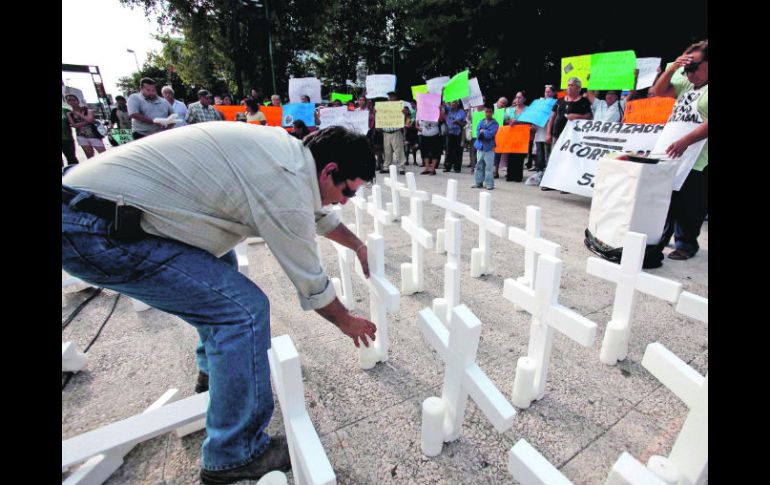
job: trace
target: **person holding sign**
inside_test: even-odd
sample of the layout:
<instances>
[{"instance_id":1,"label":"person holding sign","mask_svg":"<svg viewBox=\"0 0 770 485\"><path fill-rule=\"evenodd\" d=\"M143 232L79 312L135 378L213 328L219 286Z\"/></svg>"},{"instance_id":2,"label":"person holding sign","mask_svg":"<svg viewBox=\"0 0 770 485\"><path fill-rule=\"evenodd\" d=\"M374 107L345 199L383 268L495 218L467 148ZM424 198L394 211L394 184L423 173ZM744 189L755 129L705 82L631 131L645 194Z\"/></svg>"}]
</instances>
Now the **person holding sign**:
<instances>
[{"instance_id":1,"label":"person holding sign","mask_svg":"<svg viewBox=\"0 0 770 485\"><path fill-rule=\"evenodd\" d=\"M546 127L536 127L534 139L536 149L536 159L535 170L538 172L544 172L550 155L550 144L546 142ZM553 85L545 85L544 96L542 99L552 99L556 98L556 91Z\"/></svg>"},{"instance_id":2,"label":"person holding sign","mask_svg":"<svg viewBox=\"0 0 770 485\"><path fill-rule=\"evenodd\" d=\"M465 111L460 106L460 101L456 100L451 102L450 108L446 113L446 119L448 135L447 146L447 155L445 159L445 167L444 172L448 172L453 169L456 173L461 173L462 151L462 142L461 140L463 127L467 124Z\"/></svg>"},{"instance_id":3,"label":"person holding sign","mask_svg":"<svg viewBox=\"0 0 770 485\"><path fill-rule=\"evenodd\" d=\"M495 139L499 126L497 122L494 118L494 108L490 106L485 106L485 118L478 124L476 136L477 140L475 144L479 157L474 171L475 183L471 188L483 188L482 181L486 184L487 190L494 190L494 178L493 174L494 166L495 144Z\"/></svg>"},{"instance_id":4,"label":"person holding sign","mask_svg":"<svg viewBox=\"0 0 770 485\"><path fill-rule=\"evenodd\" d=\"M689 122L699 124L696 128L672 143L666 149L666 155L672 158L679 158L690 145L708 138L708 41L706 40L692 45L663 72L653 87L656 96L675 97L676 101L668 122ZM694 256L700 247L697 241L704 219L708 212L708 142L707 140L698 157L679 191L673 191L663 234L659 244L660 251L668 244L673 234L675 241L675 249L667 257L674 260L685 260ZM672 80L677 71L683 68L684 78Z\"/></svg>"},{"instance_id":5,"label":"person holding sign","mask_svg":"<svg viewBox=\"0 0 770 485\"><path fill-rule=\"evenodd\" d=\"M507 159L506 181L520 182L523 181L523 165L526 154L522 153L503 153L500 161ZM526 107L525 91L520 91L516 93L510 108L506 109L505 116L505 124L512 127L518 123L517 119L522 115Z\"/></svg>"},{"instance_id":6,"label":"person holding sign","mask_svg":"<svg viewBox=\"0 0 770 485\"><path fill-rule=\"evenodd\" d=\"M248 237L261 237L296 288L302 310L314 310L352 340L357 348L375 339L376 324L353 314L339 301L318 257L316 233L355 251L365 276L369 275L367 248L327 206L346 203L365 182L374 179L374 157L366 137L336 125L313 133L300 142L282 129L234 123L201 123L159 133L100 155L103 160L66 168L62 178L62 266L69 274L99 287L108 288L183 319L195 327L201 338L197 353L199 371L208 377L209 400L200 476L203 484L232 483L243 479L256 480L272 470L289 470L290 457L285 436L266 434L274 409L267 350L270 346L270 300L252 280L239 272L234 247Z\"/></svg>"},{"instance_id":7,"label":"person holding sign","mask_svg":"<svg viewBox=\"0 0 770 485\"><path fill-rule=\"evenodd\" d=\"M404 141L404 120L402 119L400 128L382 128L384 149L385 166L389 166L393 164L397 165L400 174L405 174L405 162L402 158ZM392 91L388 93L388 100L392 102L398 100L396 93ZM380 173L387 173L387 170L381 168Z\"/></svg>"}]
</instances>

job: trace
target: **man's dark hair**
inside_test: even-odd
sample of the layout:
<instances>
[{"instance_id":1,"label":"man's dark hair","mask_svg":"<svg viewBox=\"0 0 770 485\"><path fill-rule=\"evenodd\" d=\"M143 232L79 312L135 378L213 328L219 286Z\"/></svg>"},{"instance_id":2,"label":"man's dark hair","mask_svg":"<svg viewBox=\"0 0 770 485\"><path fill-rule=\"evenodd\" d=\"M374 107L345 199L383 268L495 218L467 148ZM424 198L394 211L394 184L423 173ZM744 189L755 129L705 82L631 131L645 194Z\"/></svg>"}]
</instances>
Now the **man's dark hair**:
<instances>
[{"instance_id":1,"label":"man's dark hair","mask_svg":"<svg viewBox=\"0 0 770 485\"><path fill-rule=\"evenodd\" d=\"M489 109L493 111L493 113L495 109L495 105L490 103L486 103L485 102L484 107L485 110Z\"/></svg>"},{"instance_id":2,"label":"man's dark hair","mask_svg":"<svg viewBox=\"0 0 770 485\"><path fill-rule=\"evenodd\" d=\"M123 100L125 101L127 99L121 95L119 95L115 97L115 99L116 101Z\"/></svg>"},{"instance_id":3,"label":"man's dark hair","mask_svg":"<svg viewBox=\"0 0 770 485\"><path fill-rule=\"evenodd\" d=\"M331 174L334 181L337 185L347 180L353 180L360 178L366 181L371 181L375 176L375 156L367 137L349 130L341 126L333 126L313 132L304 139L303 144L310 149L316 164L317 174L321 172L329 163L337 163L338 169Z\"/></svg>"},{"instance_id":4,"label":"man's dark hair","mask_svg":"<svg viewBox=\"0 0 770 485\"><path fill-rule=\"evenodd\" d=\"M147 77L143 78L141 78L140 83L140 88L145 85L156 85L156 83L154 79Z\"/></svg>"},{"instance_id":5,"label":"man's dark hair","mask_svg":"<svg viewBox=\"0 0 770 485\"><path fill-rule=\"evenodd\" d=\"M205 89L202 89L198 91L198 97L206 97L210 96L210 92L209 91Z\"/></svg>"},{"instance_id":6,"label":"man's dark hair","mask_svg":"<svg viewBox=\"0 0 770 485\"><path fill-rule=\"evenodd\" d=\"M259 106L256 100L250 98L246 98L245 101L246 106L250 108L251 110L255 112L259 111Z\"/></svg>"},{"instance_id":7,"label":"man's dark hair","mask_svg":"<svg viewBox=\"0 0 770 485\"><path fill-rule=\"evenodd\" d=\"M387 94L388 97L393 96L393 97L397 97L396 93L393 91L389 92Z\"/></svg>"},{"instance_id":8,"label":"man's dark hair","mask_svg":"<svg viewBox=\"0 0 770 485\"><path fill-rule=\"evenodd\" d=\"M688 47L685 53L691 53L695 51L701 51L703 56L703 61L708 61L708 40L704 40L691 45Z\"/></svg>"}]
</instances>

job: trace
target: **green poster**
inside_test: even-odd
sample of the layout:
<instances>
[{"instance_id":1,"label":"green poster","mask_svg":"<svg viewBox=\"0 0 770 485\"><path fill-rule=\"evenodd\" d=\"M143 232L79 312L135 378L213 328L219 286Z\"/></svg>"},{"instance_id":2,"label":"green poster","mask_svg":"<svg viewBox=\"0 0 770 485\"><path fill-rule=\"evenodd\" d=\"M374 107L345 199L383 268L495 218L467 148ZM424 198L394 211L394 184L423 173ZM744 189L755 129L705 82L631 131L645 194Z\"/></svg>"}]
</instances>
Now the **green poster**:
<instances>
[{"instance_id":1,"label":"green poster","mask_svg":"<svg viewBox=\"0 0 770 485\"><path fill-rule=\"evenodd\" d=\"M352 94L346 94L334 92L332 92L331 97L331 102L332 102L338 99L344 104L352 100L353 96Z\"/></svg>"},{"instance_id":2,"label":"green poster","mask_svg":"<svg viewBox=\"0 0 770 485\"><path fill-rule=\"evenodd\" d=\"M428 88L427 84L423 84L425 85L419 85L413 86L411 87L413 98L411 98L415 100L417 99L416 94L419 93L428 93Z\"/></svg>"},{"instance_id":3,"label":"green poster","mask_svg":"<svg viewBox=\"0 0 770 485\"><path fill-rule=\"evenodd\" d=\"M585 87L591 90L629 90L634 89L636 64L636 56L634 50L592 54L591 59L589 83Z\"/></svg>"},{"instance_id":4,"label":"green poster","mask_svg":"<svg viewBox=\"0 0 770 485\"><path fill-rule=\"evenodd\" d=\"M568 78L575 77L581 79L583 89L588 85L588 76L592 67L592 55L583 55L581 56L577 56L562 58L561 61L561 82L560 89L567 89Z\"/></svg>"},{"instance_id":5,"label":"green poster","mask_svg":"<svg viewBox=\"0 0 770 485\"><path fill-rule=\"evenodd\" d=\"M443 102L449 102L470 96L469 75L469 71L465 70L452 77L443 88Z\"/></svg>"},{"instance_id":6,"label":"green poster","mask_svg":"<svg viewBox=\"0 0 770 485\"><path fill-rule=\"evenodd\" d=\"M111 129L109 132L113 139L120 145L133 141L132 129Z\"/></svg>"},{"instance_id":7,"label":"green poster","mask_svg":"<svg viewBox=\"0 0 770 485\"><path fill-rule=\"evenodd\" d=\"M485 118L485 111L472 111L472 135L474 138L476 137L477 129L479 122ZM495 108L495 111L493 117L498 123L499 126L503 126L503 122L505 109L501 108Z\"/></svg>"}]
</instances>

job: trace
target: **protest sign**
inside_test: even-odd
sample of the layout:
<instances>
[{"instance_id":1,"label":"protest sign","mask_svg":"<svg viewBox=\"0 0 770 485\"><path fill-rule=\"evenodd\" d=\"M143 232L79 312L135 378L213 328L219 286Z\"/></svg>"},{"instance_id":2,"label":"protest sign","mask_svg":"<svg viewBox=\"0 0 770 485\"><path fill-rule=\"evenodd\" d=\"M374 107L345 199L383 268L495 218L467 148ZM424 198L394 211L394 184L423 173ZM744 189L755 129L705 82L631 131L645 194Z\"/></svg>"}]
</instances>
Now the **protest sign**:
<instances>
[{"instance_id":1,"label":"protest sign","mask_svg":"<svg viewBox=\"0 0 770 485\"><path fill-rule=\"evenodd\" d=\"M223 114L225 121L236 121L236 113L245 113L245 106L239 105L231 106L233 105L212 105L214 109L218 111Z\"/></svg>"},{"instance_id":2,"label":"protest sign","mask_svg":"<svg viewBox=\"0 0 770 485\"><path fill-rule=\"evenodd\" d=\"M616 151L632 151L644 156L649 155L653 150L660 135L664 128L663 124L630 124L583 120L569 121L553 148L540 185L587 197L593 197L593 180L595 176L598 159Z\"/></svg>"},{"instance_id":3,"label":"protest sign","mask_svg":"<svg viewBox=\"0 0 770 485\"><path fill-rule=\"evenodd\" d=\"M577 56L562 58L561 61L561 89L566 89L568 83L568 79L572 77L576 77L580 79L582 83L582 87L586 87L588 82L588 78L591 68L591 55L583 55L581 56Z\"/></svg>"},{"instance_id":4,"label":"protest sign","mask_svg":"<svg viewBox=\"0 0 770 485\"><path fill-rule=\"evenodd\" d=\"M659 157L668 160L672 160L679 163L674 184L674 190L679 191L704 147L708 139L704 139L689 146L680 158L672 159L665 155L667 148L674 142L685 136L698 127L702 123L685 121L672 121L669 119L657 140L653 150L653 157ZM673 114L671 118L675 118Z\"/></svg>"},{"instance_id":5,"label":"protest sign","mask_svg":"<svg viewBox=\"0 0 770 485\"><path fill-rule=\"evenodd\" d=\"M289 78L289 99L290 103L301 103L303 95L309 96L311 103L321 103L321 84L319 79L312 77L305 78Z\"/></svg>"},{"instance_id":6,"label":"protest sign","mask_svg":"<svg viewBox=\"0 0 770 485\"><path fill-rule=\"evenodd\" d=\"M387 92L394 92L396 88L396 76L391 74L377 74L366 76L366 97L370 99L381 97L387 98Z\"/></svg>"},{"instance_id":7,"label":"protest sign","mask_svg":"<svg viewBox=\"0 0 770 485\"><path fill-rule=\"evenodd\" d=\"M322 108L319 113L320 123L319 128L323 129L332 126L342 126L347 128L360 134L367 134L369 127L369 111L350 111L345 107Z\"/></svg>"},{"instance_id":8,"label":"protest sign","mask_svg":"<svg viewBox=\"0 0 770 485\"><path fill-rule=\"evenodd\" d=\"M475 139L476 136L478 123L485 118L485 111L472 111L472 134ZM499 126L502 128L503 124L505 108L495 108L493 118L497 121Z\"/></svg>"},{"instance_id":9,"label":"protest sign","mask_svg":"<svg viewBox=\"0 0 770 485\"><path fill-rule=\"evenodd\" d=\"M441 98L441 94L417 93L417 114L416 119L419 120L436 122L439 118L440 112Z\"/></svg>"},{"instance_id":10,"label":"protest sign","mask_svg":"<svg viewBox=\"0 0 770 485\"><path fill-rule=\"evenodd\" d=\"M403 111L403 103L400 101L388 101L384 102L375 102L375 128L403 128L405 121Z\"/></svg>"},{"instance_id":11,"label":"protest sign","mask_svg":"<svg viewBox=\"0 0 770 485\"><path fill-rule=\"evenodd\" d=\"M469 88L470 92L468 97L462 98L463 107L467 109L472 107L479 106L483 105L483 98L478 82L478 78L473 78L469 80Z\"/></svg>"},{"instance_id":12,"label":"protest sign","mask_svg":"<svg viewBox=\"0 0 770 485\"><path fill-rule=\"evenodd\" d=\"M646 123L665 124L671 113L676 100L668 97L655 97L635 100L627 102L625 109L623 122L627 123Z\"/></svg>"},{"instance_id":13,"label":"protest sign","mask_svg":"<svg viewBox=\"0 0 770 485\"><path fill-rule=\"evenodd\" d=\"M535 124L540 127L545 127L547 123L553 108L557 100L552 98L541 98L532 102L532 104L525 109L523 113L519 117L517 121Z\"/></svg>"},{"instance_id":14,"label":"protest sign","mask_svg":"<svg viewBox=\"0 0 770 485\"><path fill-rule=\"evenodd\" d=\"M427 84L423 84L425 85L420 85L412 86L411 88L414 101L415 100L417 99L417 94L420 93L428 93L428 88Z\"/></svg>"},{"instance_id":15,"label":"protest sign","mask_svg":"<svg viewBox=\"0 0 770 485\"><path fill-rule=\"evenodd\" d=\"M592 90L614 90L634 89L634 85L636 65L636 57L634 51L630 50L624 51L591 54L591 59L589 80L587 85L584 83L583 87Z\"/></svg>"},{"instance_id":16,"label":"protest sign","mask_svg":"<svg viewBox=\"0 0 770 485\"><path fill-rule=\"evenodd\" d=\"M557 100L562 98L566 96L566 91L564 90L562 90L557 92Z\"/></svg>"},{"instance_id":17,"label":"protest sign","mask_svg":"<svg viewBox=\"0 0 770 485\"><path fill-rule=\"evenodd\" d=\"M442 76L431 79L427 80L426 83L428 87L428 93L441 93L443 88L449 80L449 76Z\"/></svg>"},{"instance_id":18,"label":"protest sign","mask_svg":"<svg viewBox=\"0 0 770 485\"><path fill-rule=\"evenodd\" d=\"M133 141L133 135L131 129L110 129L109 133L116 142L120 145Z\"/></svg>"},{"instance_id":19,"label":"protest sign","mask_svg":"<svg viewBox=\"0 0 770 485\"><path fill-rule=\"evenodd\" d=\"M455 75L444 85L443 92L443 102L449 102L454 101L470 95L470 91L468 77L468 69Z\"/></svg>"},{"instance_id":20,"label":"protest sign","mask_svg":"<svg viewBox=\"0 0 770 485\"><path fill-rule=\"evenodd\" d=\"M504 122L504 118L506 109L504 108L495 108L493 116L493 118L497 121L499 126L503 126Z\"/></svg>"},{"instance_id":21,"label":"protest sign","mask_svg":"<svg viewBox=\"0 0 770 485\"><path fill-rule=\"evenodd\" d=\"M521 153L526 154L528 150L530 134L530 125L519 124L512 126L500 126L495 137L495 153Z\"/></svg>"},{"instance_id":22,"label":"protest sign","mask_svg":"<svg viewBox=\"0 0 770 485\"><path fill-rule=\"evenodd\" d=\"M307 127L315 126L315 120L314 118L315 108L313 103L290 103L282 106L282 126L287 127L291 127L294 121L300 120L304 122Z\"/></svg>"},{"instance_id":23,"label":"protest sign","mask_svg":"<svg viewBox=\"0 0 770 485\"><path fill-rule=\"evenodd\" d=\"M264 114L268 126L281 126L282 110L282 106L261 106L260 111Z\"/></svg>"},{"instance_id":24,"label":"protest sign","mask_svg":"<svg viewBox=\"0 0 770 485\"><path fill-rule=\"evenodd\" d=\"M352 100L353 96L352 94L346 94L334 92L332 92L330 100L331 101L339 100L344 104Z\"/></svg>"},{"instance_id":25,"label":"protest sign","mask_svg":"<svg viewBox=\"0 0 770 485\"><path fill-rule=\"evenodd\" d=\"M647 88L652 86L657 74L657 70L660 66L661 58L655 57L648 58L637 58L637 64L636 66L639 72L635 89L639 90Z\"/></svg>"}]
</instances>

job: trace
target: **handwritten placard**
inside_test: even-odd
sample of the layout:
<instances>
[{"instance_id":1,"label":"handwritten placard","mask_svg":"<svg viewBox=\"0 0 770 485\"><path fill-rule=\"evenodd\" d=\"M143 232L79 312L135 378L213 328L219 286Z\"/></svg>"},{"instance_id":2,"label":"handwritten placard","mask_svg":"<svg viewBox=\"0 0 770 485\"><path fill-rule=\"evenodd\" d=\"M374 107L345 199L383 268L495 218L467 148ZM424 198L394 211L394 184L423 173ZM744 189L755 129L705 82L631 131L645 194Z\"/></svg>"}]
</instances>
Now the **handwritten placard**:
<instances>
[{"instance_id":1,"label":"handwritten placard","mask_svg":"<svg viewBox=\"0 0 770 485\"><path fill-rule=\"evenodd\" d=\"M426 121L438 121L440 113L441 95L436 93L417 93L417 112L416 119Z\"/></svg>"},{"instance_id":2,"label":"handwritten placard","mask_svg":"<svg viewBox=\"0 0 770 485\"><path fill-rule=\"evenodd\" d=\"M366 97L370 99L380 97L387 98L387 92L394 92L396 88L396 76L391 74L377 74L366 76Z\"/></svg>"},{"instance_id":3,"label":"handwritten placard","mask_svg":"<svg viewBox=\"0 0 770 485\"><path fill-rule=\"evenodd\" d=\"M590 74L588 85L583 87L593 90L627 90L634 89L634 85L636 65L636 55L631 49L626 51L622 51L591 54Z\"/></svg>"},{"instance_id":4,"label":"handwritten placard","mask_svg":"<svg viewBox=\"0 0 770 485\"><path fill-rule=\"evenodd\" d=\"M319 79L312 77L308 77L304 78L289 78L289 101L292 103L301 103L303 95L309 96L311 103L321 103L321 84Z\"/></svg>"},{"instance_id":5,"label":"handwritten placard","mask_svg":"<svg viewBox=\"0 0 770 485\"><path fill-rule=\"evenodd\" d=\"M591 70L591 55L582 55L563 58L561 60L561 82L560 89L567 89L568 79L572 77L576 77L580 79L582 83L582 87L586 87L588 82L588 76Z\"/></svg>"},{"instance_id":6,"label":"handwritten placard","mask_svg":"<svg viewBox=\"0 0 770 485\"><path fill-rule=\"evenodd\" d=\"M657 70L660 66L661 62L661 58L657 57L650 57L648 58L637 58L637 68L639 72L637 79L636 89L639 90L647 88L652 86L657 75Z\"/></svg>"},{"instance_id":7,"label":"handwritten placard","mask_svg":"<svg viewBox=\"0 0 770 485\"><path fill-rule=\"evenodd\" d=\"M420 93L428 93L428 88L427 84L423 84L425 85L421 85L411 86L412 94L414 100L417 100L417 94Z\"/></svg>"},{"instance_id":8,"label":"handwritten placard","mask_svg":"<svg viewBox=\"0 0 770 485\"><path fill-rule=\"evenodd\" d=\"M342 126L352 131L362 134L367 134L369 127L369 112L359 110L355 111L351 111L344 107L334 107L330 108L324 108L320 110L319 115L321 129L333 126Z\"/></svg>"},{"instance_id":9,"label":"handwritten placard","mask_svg":"<svg viewBox=\"0 0 770 485\"><path fill-rule=\"evenodd\" d=\"M402 111L404 107L402 101L388 101L384 102L375 102L375 128L403 128L405 123L404 115Z\"/></svg>"},{"instance_id":10,"label":"handwritten placard","mask_svg":"<svg viewBox=\"0 0 770 485\"><path fill-rule=\"evenodd\" d=\"M265 115L266 121L268 126L281 126L282 122L282 106L261 106L260 111Z\"/></svg>"},{"instance_id":11,"label":"handwritten placard","mask_svg":"<svg viewBox=\"0 0 770 485\"><path fill-rule=\"evenodd\" d=\"M462 98L463 107L467 108L484 105L483 96L478 83L478 78L471 78L468 83L470 92L469 96Z\"/></svg>"},{"instance_id":12,"label":"handwritten placard","mask_svg":"<svg viewBox=\"0 0 770 485\"><path fill-rule=\"evenodd\" d=\"M627 102L624 113L624 123L648 123L665 124L671 113L676 100L668 97L651 97Z\"/></svg>"},{"instance_id":13,"label":"handwritten placard","mask_svg":"<svg viewBox=\"0 0 770 485\"><path fill-rule=\"evenodd\" d=\"M535 124L540 127L545 127L547 123L553 108L557 100L553 98L541 98L532 102L519 117L517 121Z\"/></svg>"},{"instance_id":14,"label":"handwritten placard","mask_svg":"<svg viewBox=\"0 0 770 485\"><path fill-rule=\"evenodd\" d=\"M450 78L447 76L443 76L430 79L426 82L428 88L428 93L441 93L444 86L446 85Z\"/></svg>"},{"instance_id":15,"label":"handwritten placard","mask_svg":"<svg viewBox=\"0 0 770 485\"><path fill-rule=\"evenodd\" d=\"M245 113L246 107L238 105L233 106L229 105L213 105L213 108L220 112L224 117L224 121L236 121L236 113Z\"/></svg>"},{"instance_id":16,"label":"handwritten placard","mask_svg":"<svg viewBox=\"0 0 770 485\"><path fill-rule=\"evenodd\" d=\"M495 153L527 153L528 149L530 133L530 125L517 125L511 126L500 126L495 137Z\"/></svg>"},{"instance_id":17,"label":"handwritten placard","mask_svg":"<svg viewBox=\"0 0 770 485\"><path fill-rule=\"evenodd\" d=\"M287 127L293 126L294 121L300 120L304 122L306 126L315 126L315 121L314 117L315 111L313 103L290 103L282 106L282 126Z\"/></svg>"}]
</instances>

